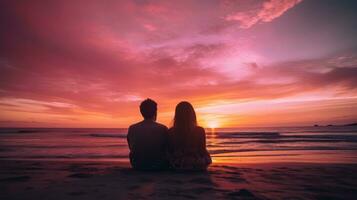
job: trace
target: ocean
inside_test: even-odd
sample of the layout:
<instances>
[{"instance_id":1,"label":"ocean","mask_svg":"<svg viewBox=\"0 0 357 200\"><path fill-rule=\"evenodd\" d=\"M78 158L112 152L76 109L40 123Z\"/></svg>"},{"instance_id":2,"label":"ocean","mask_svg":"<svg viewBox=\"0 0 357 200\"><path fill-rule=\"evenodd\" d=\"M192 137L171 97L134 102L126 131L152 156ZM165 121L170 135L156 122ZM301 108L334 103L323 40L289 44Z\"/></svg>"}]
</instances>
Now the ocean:
<instances>
[{"instance_id":1,"label":"ocean","mask_svg":"<svg viewBox=\"0 0 357 200\"><path fill-rule=\"evenodd\" d=\"M319 127L295 127L255 128L206 129L207 147L212 157L214 163L267 163L271 162L322 163L357 163L357 126L323 126ZM127 129L89 128L0 128L0 160L76 160L97 161L103 160L128 162L128 148L126 140Z\"/></svg>"}]
</instances>

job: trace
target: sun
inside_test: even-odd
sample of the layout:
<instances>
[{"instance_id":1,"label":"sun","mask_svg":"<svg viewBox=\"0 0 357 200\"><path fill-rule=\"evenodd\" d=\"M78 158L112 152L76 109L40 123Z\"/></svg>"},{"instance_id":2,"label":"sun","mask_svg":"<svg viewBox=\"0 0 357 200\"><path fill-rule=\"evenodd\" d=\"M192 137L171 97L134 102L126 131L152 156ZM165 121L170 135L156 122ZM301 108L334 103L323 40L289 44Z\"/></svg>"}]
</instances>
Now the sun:
<instances>
[{"instance_id":1,"label":"sun","mask_svg":"<svg viewBox=\"0 0 357 200\"><path fill-rule=\"evenodd\" d=\"M209 121L207 124L208 128L214 129L218 127L219 125L217 121Z\"/></svg>"}]
</instances>

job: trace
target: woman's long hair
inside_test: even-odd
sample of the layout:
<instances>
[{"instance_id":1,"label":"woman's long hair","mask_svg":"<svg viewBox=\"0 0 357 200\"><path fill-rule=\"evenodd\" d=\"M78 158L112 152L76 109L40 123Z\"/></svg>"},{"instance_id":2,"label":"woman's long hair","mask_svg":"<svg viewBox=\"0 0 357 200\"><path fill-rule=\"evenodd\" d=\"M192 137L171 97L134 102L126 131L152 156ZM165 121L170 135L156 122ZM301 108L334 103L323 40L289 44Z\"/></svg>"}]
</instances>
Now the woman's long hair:
<instances>
[{"instance_id":1,"label":"woman's long hair","mask_svg":"<svg viewBox=\"0 0 357 200\"><path fill-rule=\"evenodd\" d=\"M187 141L187 139L192 132L193 132L197 125L196 113L195 112L193 107L190 103L186 101L182 101L176 106L174 120L173 124L173 128L177 137L181 138L183 141Z\"/></svg>"}]
</instances>

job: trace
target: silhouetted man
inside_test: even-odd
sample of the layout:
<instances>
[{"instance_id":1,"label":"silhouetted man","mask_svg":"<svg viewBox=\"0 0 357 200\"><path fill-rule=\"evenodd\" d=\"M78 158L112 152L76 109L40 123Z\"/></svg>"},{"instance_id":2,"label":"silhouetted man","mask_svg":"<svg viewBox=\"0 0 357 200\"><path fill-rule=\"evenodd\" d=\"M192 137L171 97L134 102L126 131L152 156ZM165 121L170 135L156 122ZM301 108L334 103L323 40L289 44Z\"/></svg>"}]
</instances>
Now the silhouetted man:
<instances>
[{"instance_id":1,"label":"silhouetted man","mask_svg":"<svg viewBox=\"0 0 357 200\"><path fill-rule=\"evenodd\" d=\"M141 103L140 107L140 111L145 120L138 123L131 125L128 130L127 139L130 151L129 155L131 164L134 169L151 170L157 170L167 168L168 164L165 156L168 142L168 131L167 127L163 125L156 122L157 112L157 103L151 99L147 99Z\"/></svg>"}]
</instances>

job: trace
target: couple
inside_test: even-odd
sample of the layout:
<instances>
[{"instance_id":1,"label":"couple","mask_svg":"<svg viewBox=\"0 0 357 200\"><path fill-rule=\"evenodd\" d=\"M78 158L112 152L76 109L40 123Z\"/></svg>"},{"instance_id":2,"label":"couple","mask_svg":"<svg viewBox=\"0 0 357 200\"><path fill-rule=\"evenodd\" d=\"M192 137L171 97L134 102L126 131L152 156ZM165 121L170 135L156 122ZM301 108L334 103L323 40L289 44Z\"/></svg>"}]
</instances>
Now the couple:
<instances>
[{"instance_id":1,"label":"couple","mask_svg":"<svg viewBox=\"0 0 357 200\"><path fill-rule=\"evenodd\" d=\"M157 103L151 99L147 99L140 104L140 111L144 119L144 120L138 123L131 125L128 130L127 139L130 151L129 155L131 164L134 169L145 170L161 170L165 169L184 170L206 170L209 164L211 164L211 158L206 148L205 130L197 124L195 111L190 103L185 101L181 102L176 106L173 126L169 129L165 126L156 122L157 110Z\"/></svg>"}]
</instances>

